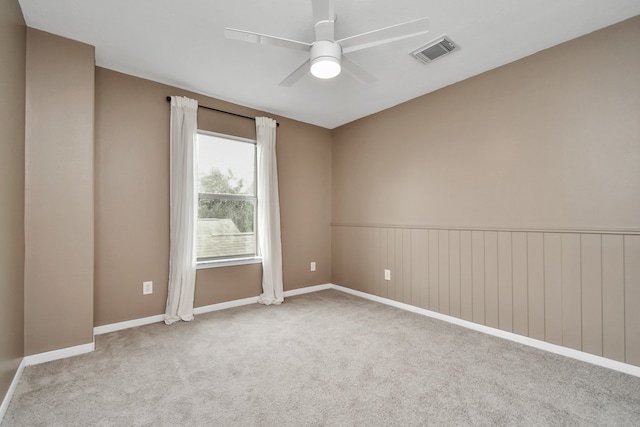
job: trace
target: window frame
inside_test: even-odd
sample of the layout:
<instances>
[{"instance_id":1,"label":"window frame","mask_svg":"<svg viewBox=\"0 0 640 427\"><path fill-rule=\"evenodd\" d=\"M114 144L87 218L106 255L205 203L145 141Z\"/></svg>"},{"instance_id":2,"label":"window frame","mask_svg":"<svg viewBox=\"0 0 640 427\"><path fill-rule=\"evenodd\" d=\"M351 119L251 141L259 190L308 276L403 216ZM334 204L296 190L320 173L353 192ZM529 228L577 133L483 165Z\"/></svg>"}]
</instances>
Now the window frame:
<instances>
[{"instance_id":1,"label":"window frame","mask_svg":"<svg viewBox=\"0 0 640 427\"><path fill-rule=\"evenodd\" d=\"M199 269L249 264L261 263L262 259L258 254L258 235L257 212L259 201L257 195L257 186L258 182L257 169L257 140L200 129L197 129L197 135L204 135L241 143L246 143L254 145L254 179L253 183L254 195L250 195L219 193L203 193L199 192L199 182L195 185L198 207L201 200L239 200L252 202L254 207L253 216L253 227L255 238L254 254L238 255L232 255L216 257L199 258L196 250L196 268ZM200 216L196 216L197 221ZM197 215L198 209L195 210Z\"/></svg>"}]
</instances>

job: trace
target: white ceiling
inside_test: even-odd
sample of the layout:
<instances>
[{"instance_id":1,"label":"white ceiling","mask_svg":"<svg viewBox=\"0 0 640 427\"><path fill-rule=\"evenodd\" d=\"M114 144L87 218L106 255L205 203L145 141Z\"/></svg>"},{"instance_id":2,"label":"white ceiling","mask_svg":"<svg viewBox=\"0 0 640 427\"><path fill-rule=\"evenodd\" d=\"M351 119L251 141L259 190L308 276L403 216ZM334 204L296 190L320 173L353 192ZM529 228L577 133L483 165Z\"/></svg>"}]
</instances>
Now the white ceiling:
<instances>
[{"instance_id":1,"label":"white ceiling","mask_svg":"<svg viewBox=\"0 0 640 427\"><path fill-rule=\"evenodd\" d=\"M279 82L309 57L303 52L225 39L222 31L225 26L308 42L314 39L311 0L19 0L28 26L87 43L96 47L96 62L98 66L145 78L331 129L587 33L640 14L640 0L335 0L337 39L426 16L430 18L430 30L428 34L353 53L348 56L378 78L374 84L363 84L345 71L333 80L320 80L307 75L291 87L280 87ZM445 33L462 49L426 66L407 53Z\"/></svg>"}]
</instances>

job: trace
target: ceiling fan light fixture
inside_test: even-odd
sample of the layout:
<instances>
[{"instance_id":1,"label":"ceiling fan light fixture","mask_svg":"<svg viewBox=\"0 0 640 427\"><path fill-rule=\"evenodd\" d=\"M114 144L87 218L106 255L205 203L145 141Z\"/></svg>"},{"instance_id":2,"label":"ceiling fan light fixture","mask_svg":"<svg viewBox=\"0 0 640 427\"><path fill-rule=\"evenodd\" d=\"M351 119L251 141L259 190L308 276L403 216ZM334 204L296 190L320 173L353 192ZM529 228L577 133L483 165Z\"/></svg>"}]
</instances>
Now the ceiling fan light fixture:
<instances>
[{"instance_id":1,"label":"ceiling fan light fixture","mask_svg":"<svg viewBox=\"0 0 640 427\"><path fill-rule=\"evenodd\" d=\"M318 41L313 44L311 48L311 63L310 70L313 76L322 79L330 79L335 77L340 74L341 70L340 60L342 53L341 48L339 44L331 41Z\"/></svg>"},{"instance_id":2,"label":"ceiling fan light fixture","mask_svg":"<svg viewBox=\"0 0 640 427\"><path fill-rule=\"evenodd\" d=\"M318 78L323 79L330 79L335 77L340 74L341 70L341 66L339 60L335 58L331 57L321 57L313 60L311 64L311 71L312 75Z\"/></svg>"}]
</instances>

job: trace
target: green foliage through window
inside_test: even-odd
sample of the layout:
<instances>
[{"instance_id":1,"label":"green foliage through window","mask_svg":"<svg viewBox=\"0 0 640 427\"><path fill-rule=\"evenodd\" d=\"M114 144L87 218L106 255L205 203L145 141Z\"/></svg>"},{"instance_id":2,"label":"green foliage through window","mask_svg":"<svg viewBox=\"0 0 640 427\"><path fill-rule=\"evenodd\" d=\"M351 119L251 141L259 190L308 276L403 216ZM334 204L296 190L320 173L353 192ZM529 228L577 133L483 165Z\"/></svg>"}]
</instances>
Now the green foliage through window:
<instances>
[{"instance_id":1,"label":"green foliage through window","mask_svg":"<svg viewBox=\"0 0 640 427\"><path fill-rule=\"evenodd\" d=\"M245 183L243 179L235 177L232 170L228 169L226 174L222 172L217 168L212 168L210 172L207 175L200 177L199 184L199 192L204 193L231 194L235 194L254 195L254 187L253 183Z\"/></svg>"},{"instance_id":2,"label":"green foliage through window","mask_svg":"<svg viewBox=\"0 0 640 427\"><path fill-rule=\"evenodd\" d=\"M253 232L254 224L254 205L251 201L243 200L207 199L201 198L199 202L198 213L198 218L231 219L238 229L239 232ZM245 188L245 184L242 179L236 179L230 169L226 175L216 168L213 168L210 173L200 178L200 189L202 193L206 193L229 194L233 195L240 194L252 194L253 190L253 183L249 188Z\"/></svg>"}]
</instances>

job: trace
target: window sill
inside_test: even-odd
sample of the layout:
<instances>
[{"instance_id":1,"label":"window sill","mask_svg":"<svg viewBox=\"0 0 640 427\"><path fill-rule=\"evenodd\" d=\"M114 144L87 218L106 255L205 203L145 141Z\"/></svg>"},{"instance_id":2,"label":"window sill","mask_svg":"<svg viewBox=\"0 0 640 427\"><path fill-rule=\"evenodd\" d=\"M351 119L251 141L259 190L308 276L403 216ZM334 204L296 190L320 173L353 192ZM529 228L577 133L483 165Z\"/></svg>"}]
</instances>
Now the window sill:
<instances>
[{"instance_id":1,"label":"window sill","mask_svg":"<svg viewBox=\"0 0 640 427\"><path fill-rule=\"evenodd\" d=\"M246 257L244 258L236 258L216 260L212 260L197 262L196 266L196 270L203 269L233 266L253 264L262 263L262 257Z\"/></svg>"}]
</instances>

